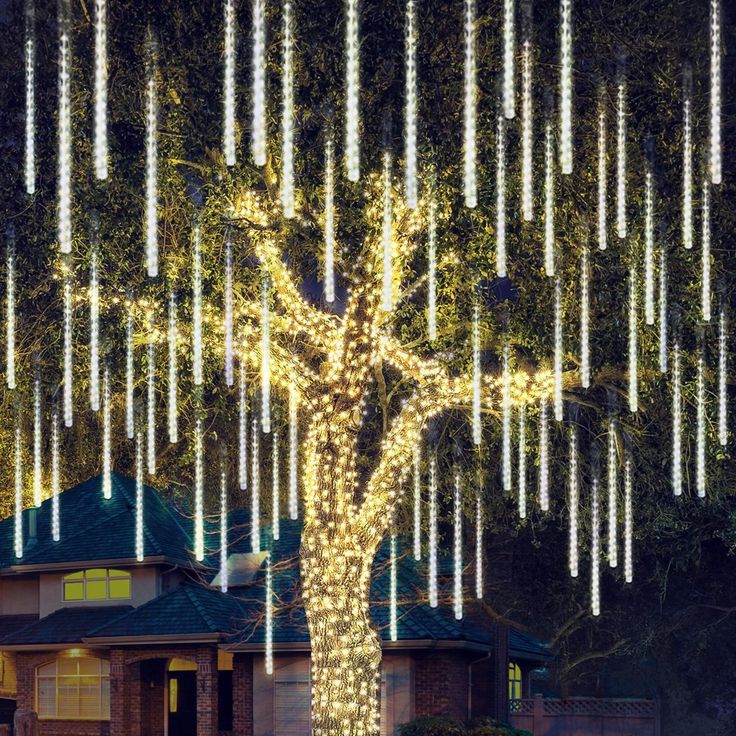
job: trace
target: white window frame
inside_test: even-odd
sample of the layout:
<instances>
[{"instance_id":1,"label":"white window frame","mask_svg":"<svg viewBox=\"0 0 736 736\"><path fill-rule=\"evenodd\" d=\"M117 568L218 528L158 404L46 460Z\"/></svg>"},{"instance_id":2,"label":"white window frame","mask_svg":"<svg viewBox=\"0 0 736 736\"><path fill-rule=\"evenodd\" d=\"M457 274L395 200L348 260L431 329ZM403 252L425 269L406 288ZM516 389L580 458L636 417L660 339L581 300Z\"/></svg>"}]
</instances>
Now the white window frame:
<instances>
[{"instance_id":1,"label":"white window frame","mask_svg":"<svg viewBox=\"0 0 736 736\"><path fill-rule=\"evenodd\" d=\"M65 603L82 603L86 602L101 603L108 601L123 601L132 599L132 574L128 571L115 568L85 568L85 569L63 574L61 581L61 600ZM105 577L89 578L89 582L99 582L104 581L106 590L106 598L99 598L89 599L87 595L87 584L88 580L86 573L90 570L96 570L98 569L105 570ZM129 594L126 598L120 597L110 598L110 582L125 580L129 581ZM83 586L83 598L79 599L68 599L65 597L66 583L79 583L81 582ZM82 572L82 579L68 579L69 576ZM118 574L111 574L113 572Z\"/></svg>"},{"instance_id":2,"label":"white window frame","mask_svg":"<svg viewBox=\"0 0 736 736\"><path fill-rule=\"evenodd\" d=\"M34 683L34 706L40 720L85 721L110 721L110 667L109 660L87 656L85 657L61 657L38 665L35 670ZM96 716L69 715L59 715L60 681L66 679L77 679L77 699L79 699L79 681L81 677L88 678L96 678L98 682L98 709ZM97 662L98 674L80 674L77 664L77 675L59 675L59 663L61 659L68 659L78 663L83 660ZM40 689L39 687L42 680L52 681L54 690L54 714L41 713L39 698ZM41 670L52 664L54 665L54 675L40 675ZM106 682L108 687L103 687Z\"/></svg>"}]
</instances>

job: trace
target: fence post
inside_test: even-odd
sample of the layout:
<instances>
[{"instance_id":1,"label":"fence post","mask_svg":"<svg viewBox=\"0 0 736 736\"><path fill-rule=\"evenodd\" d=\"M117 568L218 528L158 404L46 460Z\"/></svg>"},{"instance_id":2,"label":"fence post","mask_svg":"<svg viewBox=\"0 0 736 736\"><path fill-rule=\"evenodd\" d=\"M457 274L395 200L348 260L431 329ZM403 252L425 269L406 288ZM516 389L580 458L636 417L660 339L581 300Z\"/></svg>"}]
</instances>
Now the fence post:
<instances>
[{"instance_id":1,"label":"fence post","mask_svg":"<svg viewBox=\"0 0 736 736\"><path fill-rule=\"evenodd\" d=\"M535 694L534 698L533 715L533 732L534 736L541 736L545 732L543 729L544 725L544 705L543 696L540 694Z\"/></svg>"}]
</instances>

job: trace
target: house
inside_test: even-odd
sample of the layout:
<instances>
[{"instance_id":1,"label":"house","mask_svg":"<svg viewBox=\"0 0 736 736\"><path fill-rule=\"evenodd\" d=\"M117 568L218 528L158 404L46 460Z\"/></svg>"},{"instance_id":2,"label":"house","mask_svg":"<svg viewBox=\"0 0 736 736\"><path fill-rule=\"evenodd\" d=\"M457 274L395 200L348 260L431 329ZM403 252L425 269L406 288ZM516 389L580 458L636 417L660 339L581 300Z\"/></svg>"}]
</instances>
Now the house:
<instances>
[{"instance_id":1,"label":"house","mask_svg":"<svg viewBox=\"0 0 736 736\"><path fill-rule=\"evenodd\" d=\"M217 573L218 537L214 522L207 539L215 563L197 564L192 557L191 522L152 487L144 487L144 560L135 561L135 482L113 474L111 499L103 498L101 477L93 478L59 495L61 540L52 542L52 500L23 513L23 556L17 559L14 546L15 519L0 521L0 635L2 716L16 708L38 711L42 736L175 736L230 734L237 736L306 736L309 732L309 645L304 611L295 603L275 611L273 634L273 675L267 675L264 664L264 553L252 554L245 512L233 514L229 524L228 593L221 592ZM496 624L470 606L463 621L456 621L449 607L432 608L415 600L424 582L424 568L408 556L398 561L398 640L389 641L389 575L386 549L377 556L372 593L372 615L383 637L382 734L393 734L396 726L417 716L442 713L459 717L507 714L509 690L514 696L530 670L550 657L543 644L516 629ZM265 527L262 532L263 545L276 561L294 560L298 552L299 522L281 520L279 540L274 541ZM281 602L294 599L299 566L286 564L274 570L273 584Z\"/></svg>"}]
</instances>

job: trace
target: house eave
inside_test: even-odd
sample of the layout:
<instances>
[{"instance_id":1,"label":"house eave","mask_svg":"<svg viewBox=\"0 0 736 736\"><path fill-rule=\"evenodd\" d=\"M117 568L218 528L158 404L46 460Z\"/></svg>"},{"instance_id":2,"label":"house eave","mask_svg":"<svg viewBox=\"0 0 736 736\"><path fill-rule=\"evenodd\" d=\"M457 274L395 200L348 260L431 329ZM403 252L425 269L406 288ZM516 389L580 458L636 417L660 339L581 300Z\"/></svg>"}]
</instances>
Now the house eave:
<instances>
[{"instance_id":1,"label":"house eave","mask_svg":"<svg viewBox=\"0 0 736 736\"><path fill-rule=\"evenodd\" d=\"M382 651L421 649L434 649L489 652L493 649L493 645L476 642L461 640L444 640L424 639L391 641L382 641ZM283 652L311 652L310 642L274 642L273 647L274 653ZM248 652L256 653L264 651L264 645L260 643L245 642L236 644L225 644L220 648L232 652Z\"/></svg>"},{"instance_id":2,"label":"house eave","mask_svg":"<svg viewBox=\"0 0 736 736\"><path fill-rule=\"evenodd\" d=\"M161 635L98 637L83 637L82 642L86 644L106 646L119 645L142 645L182 643L190 644L201 643L218 643L224 635L220 633L212 633L210 634L179 634Z\"/></svg>"},{"instance_id":3,"label":"house eave","mask_svg":"<svg viewBox=\"0 0 736 736\"><path fill-rule=\"evenodd\" d=\"M70 570L89 567L140 567L146 565L156 565L171 564L180 566L193 564L188 560L179 560L163 555L149 556L139 562L135 557L86 560L75 560L53 563L36 563L26 564L20 563L0 569L0 576L14 576L32 573L41 573Z\"/></svg>"}]
</instances>

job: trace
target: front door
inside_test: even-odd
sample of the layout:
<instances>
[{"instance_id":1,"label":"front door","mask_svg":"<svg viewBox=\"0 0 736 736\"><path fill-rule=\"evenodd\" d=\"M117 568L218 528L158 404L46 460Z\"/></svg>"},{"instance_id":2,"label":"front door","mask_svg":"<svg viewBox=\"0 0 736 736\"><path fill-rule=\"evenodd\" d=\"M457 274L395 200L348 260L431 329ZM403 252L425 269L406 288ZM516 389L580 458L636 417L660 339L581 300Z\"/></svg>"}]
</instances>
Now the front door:
<instances>
[{"instance_id":1,"label":"front door","mask_svg":"<svg viewBox=\"0 0 736 736\"><path fill-rule=\"evenodd\" d=\"M168 687L168 736L196 736L197 728L197 705L196 672L192 671L169 672Z\"/></svg>"}]
</instances>

